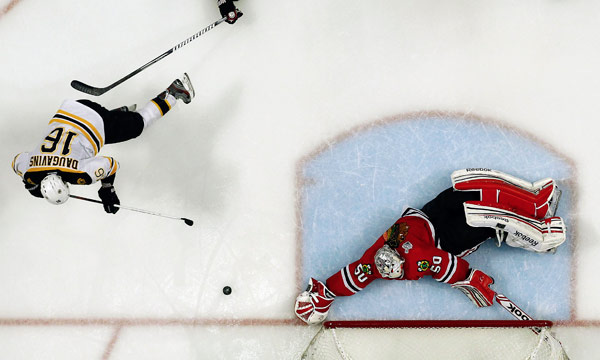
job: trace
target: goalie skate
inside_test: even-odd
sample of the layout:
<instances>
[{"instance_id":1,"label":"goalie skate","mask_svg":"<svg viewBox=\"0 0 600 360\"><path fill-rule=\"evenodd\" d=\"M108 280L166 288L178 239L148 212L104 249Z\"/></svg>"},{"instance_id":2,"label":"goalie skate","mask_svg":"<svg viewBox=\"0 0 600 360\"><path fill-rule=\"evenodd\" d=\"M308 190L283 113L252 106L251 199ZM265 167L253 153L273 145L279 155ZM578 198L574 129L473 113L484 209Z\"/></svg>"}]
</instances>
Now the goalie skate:
<instances>
[{"instance_id":1,"label":"goalie skate","mask_svg":"<svg viewBox=\"0 0 600 360\"><path fill-rule=\"evenodd\" d=\"M176 79L167 89L166 91L177 99L182 100L185 104L189 104L195 95L195 91L192 84L190 79L187 73L184 73L180 79Z\"/></svg>"},{"instance_id":2,"label":"goalie skate","mask_svg":"<svg viewBox=\"0 0 600 360\"><path fill-rule=\"evenodd\" d=\"M562 193L562 191L556 185L554 192L551 197L548 203L548 211L546 215L546 218L554 217L556 213L558 206Z\"/></svg>"}]
</instances>

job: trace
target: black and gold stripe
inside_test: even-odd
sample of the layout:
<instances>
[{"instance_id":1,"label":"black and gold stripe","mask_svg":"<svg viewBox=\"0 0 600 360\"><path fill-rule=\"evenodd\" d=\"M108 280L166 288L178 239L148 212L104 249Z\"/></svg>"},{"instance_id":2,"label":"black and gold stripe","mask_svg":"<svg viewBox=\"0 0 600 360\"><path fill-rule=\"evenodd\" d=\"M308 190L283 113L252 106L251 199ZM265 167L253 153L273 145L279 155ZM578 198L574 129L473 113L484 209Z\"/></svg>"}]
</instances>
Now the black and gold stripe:
<instances>
[{"instance_id":1,"label":"black and gold stripe","mask_svg":"<svg viewBox=\"0 0 600 360\"><path fill-rule=\"evenodd\" d=\"M59 110L57 114L53 118L50 123L56 122L61 123L72 126L78 129L88 140L94 148L95 153L96 155L104 144L104 140L99 132L93 124L86 120L80 117L67 112L63 110Z\"/></svg>"},{"instance_id":2,"label":"black and gold stripe","mask_svg":"<svg viewBox=\"0 0 600 360\"><path fill-rule=\"evenodd\" d=\"M110 164L110 169L108 175L105 177L111 176L116 173L116 172L118 168L118 163L114 158L105 156L106 159L109 160Z\"/></svg>"},{"instance_id":3,"label":"black and gold stripe","mask_svg":"<svg viewBox=\"0 0 600 360\"><path fill-rule=\"evenodd\" d=\"M86 172L84 171L66 168L67 167L35 167L28 169L27 174L31 173L42 172L48 172L55 171L59 170L59 171L67 173L80 174L86 174Z\"/></svg>"},{"instance_id":4,"label":"black and gold stripe","mask_svg":"<svg viewBox=\"0 0 600 360\"><path fill-rule=\"evenodd\" d=\"M24 175L24 179L30 184L34 185L39 184L46 175L51 172L58 173L61 177L63 181L73 184L84 185L93 183L92 178L86 172L75 170L62 168L51 167L39 168L29 169Z\"/></svg>"},{"instance_id":5,"label":"black and gold stripe","mask_svg":"<svg viewBox=\"0 0 600 360\"><path fill-rule=\"evenodd\" d=\"M160 95L150 101L155 104L163 116L171 109L171 105L164 99L162 99Z\"/></svg>"},{"instance_id":6,"label":"black and gold stripe","mask_svg":"<svg viewBox=\"0 0 600 360\"><path fill-rule=\"evenodd\" d=\"M14 172L18 175L22 177L23 177L23 173L17 170L16 165L17 158L23 153L18 153L14 158L12 162L12 167Z\"/></svg>"}]
</instances>

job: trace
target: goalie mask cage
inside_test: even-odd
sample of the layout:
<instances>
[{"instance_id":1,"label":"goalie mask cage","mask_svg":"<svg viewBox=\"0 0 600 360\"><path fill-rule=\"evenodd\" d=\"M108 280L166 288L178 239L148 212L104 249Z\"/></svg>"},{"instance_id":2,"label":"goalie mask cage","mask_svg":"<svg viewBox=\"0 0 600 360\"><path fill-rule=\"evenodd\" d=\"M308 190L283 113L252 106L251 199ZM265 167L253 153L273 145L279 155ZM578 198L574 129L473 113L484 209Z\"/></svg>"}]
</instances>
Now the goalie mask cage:
<instances>
[{"instance_id":1,"label":"goalie mask cage","mask_svg":"<svg viewBox=\"0 0 600 360\"><path fill-rule=\"evenodd\" d=\"M404 321L326 321L302 354L302 359L317 359L321 360L338 359L348 360L375 359L459 359L463 360L474 359L498 359L507 360L512 359L531 360L568 359L559 341L550 334L551 321L519 320L408 320Z\"/></svg>"}]
</instances>

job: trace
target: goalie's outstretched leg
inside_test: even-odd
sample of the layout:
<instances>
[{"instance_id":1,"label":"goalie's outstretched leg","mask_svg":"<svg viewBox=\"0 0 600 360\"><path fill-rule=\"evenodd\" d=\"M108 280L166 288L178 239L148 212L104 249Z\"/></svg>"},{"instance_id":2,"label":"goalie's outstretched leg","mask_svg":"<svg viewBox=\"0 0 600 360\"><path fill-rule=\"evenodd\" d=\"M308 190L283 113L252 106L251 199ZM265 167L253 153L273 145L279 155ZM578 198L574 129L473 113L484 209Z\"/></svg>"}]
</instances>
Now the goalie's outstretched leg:
<instances>
[{"instance_id":1,"label":"goalie's outstretched leg","mask_svg":"<svg viewBox=\"0 0 600 360\"><path fill-rule=\"evenodd\" d=\"M553 217L541 220L530 218L514 213L510 209L499 204L486 203L481 201L468 201L464 203L464 207L467 224L474 227L489 227L497 230L498 239L498 247L503 242L510 246L522 248L529 251L538 252L555 252L556 248L562 244L566 239L566 227L563 221L560 217Z\"/></svg>"},{"instance_id":2,"label":"goalie's outstretched leg","mask_svg":"<svg viewBox=\"0 0 600 360\"><path fill-rule=\"evenodd\" d=\"M453 186L456 190L465 191L479 191L481 195L481 201L489 204L497 203L518 214L539 220L552 217L555 215L561 193L553 179L547 178L531 183L508 174L489 169L478 168L474 169L464 169L453 172L452 177Z\"/></svg>"}]
</instances>

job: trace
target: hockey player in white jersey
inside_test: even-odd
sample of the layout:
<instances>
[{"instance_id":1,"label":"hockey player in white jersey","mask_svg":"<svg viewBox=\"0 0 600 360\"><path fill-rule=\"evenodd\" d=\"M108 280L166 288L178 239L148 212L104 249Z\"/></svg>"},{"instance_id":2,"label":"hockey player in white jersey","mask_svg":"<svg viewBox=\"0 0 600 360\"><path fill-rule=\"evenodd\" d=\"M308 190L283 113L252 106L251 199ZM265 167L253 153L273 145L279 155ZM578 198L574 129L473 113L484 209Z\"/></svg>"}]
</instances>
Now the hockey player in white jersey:
<instances>
[{"instance_id":1,"label":"hockey player in white jersey","mask_svg":"<svg viewBox=\"0 0 600 360\"><path fill-rule=\"evenodd\" d=\"M70 192L69 185L87 185L100 181L101 185L98 194L107 213L117 213L119 202L114 186L115 177L119 167L118 161L111 157L98 155L103 145L122 142L135 138L154 122L166 114L179 99L188 105L194 97L194 90L188 75L184 74L180 79L176 79L168 88L151 100L139 110L135 111L135 106L118 108L110 111L98 104L89 100L66 100L49 122L46 135L38 146L31 151L17 154L13 159L12 166L15 173L21 177L25 187L33 196L43 198L53 204L63 204L68 200Z\"/></svg>"}]
</instances>

